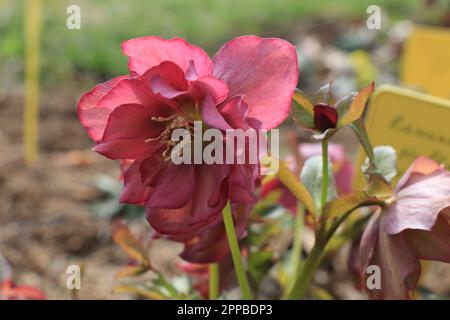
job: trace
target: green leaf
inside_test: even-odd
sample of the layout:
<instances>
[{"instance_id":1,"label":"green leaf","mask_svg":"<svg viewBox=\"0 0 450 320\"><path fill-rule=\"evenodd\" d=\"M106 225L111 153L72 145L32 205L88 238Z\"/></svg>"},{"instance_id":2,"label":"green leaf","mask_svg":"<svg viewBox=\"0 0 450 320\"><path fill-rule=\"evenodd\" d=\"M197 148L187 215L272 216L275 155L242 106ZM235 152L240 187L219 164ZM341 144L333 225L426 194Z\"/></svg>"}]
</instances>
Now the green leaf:
<instances>
[{"instance_id":1,"label":"green leaf","mask_svg":"<svg viewBox=\"0 0 450 320\"><path fill-rule=\"evenodd\" d=\"M313 156L306 160L302 169L301 176L301 180L305 185L312 197L316 208L321 208L322 170L322 156ZM332 167L329 160L329 166L328 170L329 174L328 181L328 197L327 201L328 201L337 197L335 182Z\"/></svg>"},{"instance_id":2,"label":"green leaf","mask_svg":"<svg viewBox=\"0 0 450 320\"><path fill-rule=\"evenodd\" d=\"M335 99L332 93L332 81L330 81L330 82L322 86L318 91L315 99L314 104L323 103L324 103L331 106L335 105Z\"/></svg>"},{"instance_id":3,"label":"green leaf","mask_svg":"<svg viewBox=\"0 0 450 320\"><path fill-rule=\"evenodd\" d=\"M353 100L349 108L345 108L339 113L338 127L342 127L351 123L361 118L364 112L366 104L369 98L374 90L374 82L371 82L368 86L362 89L356 96ZM340 107L342 108L345 106L344 104Z\"/></svg>"},{"instance_id":4,"label":"green leaf","mask_svg":"<svg viewBox=\"0 0 450 320\"><path fill-rule=\"evenodd\" d=\"M374 196L369 196L367 192L363 191L359 191L357 192L345 195L326 204L324 210L324 216L328 218L336 217L365 204L374 203L380 200Z\"/></svg>"},{"instance_id":5,"label":"green leaf","mask_svg":"<svg viewBox=\"0 0 450 320\"><path fill-rule=\"evenodd\" d=\"M314 123L313 110L314 106L307 95L300 90L296 89L295 94L294 92L292 107L291 107L293 119L302 127L308 129L314 129Z\"/></svg>"},{"instance_id":6,"label":"green leaf","mask_svg":"<svg viewBox=\"0 0 450 320\"><path fill-rule=\"evenodd\" d=\"M392 182L397 174L397 157L396 152L394 148L390 146L378 146L374 148L374 160L376 167L376 171L381 174L388 183ZM370 162L367 157L361 168L364 173L369 172Z\"/></svg>"}]
</instances>

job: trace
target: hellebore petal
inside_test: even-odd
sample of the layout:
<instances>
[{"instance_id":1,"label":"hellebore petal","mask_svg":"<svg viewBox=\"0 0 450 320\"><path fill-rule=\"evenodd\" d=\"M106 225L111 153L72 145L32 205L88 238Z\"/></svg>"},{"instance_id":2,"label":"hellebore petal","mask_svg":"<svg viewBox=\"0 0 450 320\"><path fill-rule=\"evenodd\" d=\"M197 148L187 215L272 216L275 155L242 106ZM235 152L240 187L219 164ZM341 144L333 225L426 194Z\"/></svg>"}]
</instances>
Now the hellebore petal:
<instances>
[{"instance_id":1,"label":"hellebore petal","mask_svg":"<svg viewBox=\"0 0 450 320\"><path fill-rule=\"evenodd\" d=\"M87 131L88 135L96 142L100 141L107 123L109 115L115 105L109 105L108 107L100 108L97 107L98 102L113 88L121 81L128 78L127 76L119 76L96 86L90 91L82 96L79 101L77 108L80 121Z\"/></svg>"},{"instance_id":2,"label":"hellebore petal","mask_svg":"<svg viewBox=\"0 0 450 320\"><path fill-rule=\"evenodd\" d=\"M201 224L197 225L190 223L192 204L192 198L186 205L180 208L171 209L163 208L154 208L147 205L145 209L147 219L151 226L159 233L166 235L172 235L181 234L195 230L199 229L208 223L208 221L205 221Z\"/></svg>"},{"instance_id":3,"label":"hellebore petal","mask_svg":"<svg viewBox=\"0 0 450 320\"><path fill-rule=\"evenodd\" d=\"M155 186L151 193L150 197L146 205L155 208L164 208L173 209L182 207L187 204L193 195L195 188L194 169L193 165L170 165L161 173ZM178 186L175 193L172 186Z\"/></svg>"},{"instance_id":4,"label":"hellebore petal","mask_svg":"<svg viewBox=\"0 0 450 320\"><path fill-rule=\"evenodd\" d=\"M188 80L185 79L185 74L183 70L176 64L169 61L165 61L160 64L150 69L142 75L142 78L148 81L151 89L153 93L158 94L168 99L172 99L188 92L190 86Z\"/></svg>"},{"instance_id":5,"label":"hellebore petal","mask_svg":"<svg viewBox=\"0 0 450 320\"><path fill-rule=\"evenodd\" d=\"M298 67L297 54L294 46L284 40L272 38L262 38L254 36L240 36L226 43L219 51L213 59L214 75L227 83L229 88L229 96L242 95L249 108L249 117L261 121L261 128L268 129L274 128L287 117L291 106L291 101L298 79Z\"/></svg>"},{"instance_id":6,"label":"hellebore petal","mask_svg":"<svg viewBox=\"0 0 450 320\"><path fill-rule=\"evenodd\" d=\"M251 126L253 125L253 122L247 118L248 112L248 107L244 100L242 96L235 96L222 105L221 104L220 111L221 113L226 120L233 128L246 130Z\"/></svg>"},{"instance_id":7,"label":"hellebore petal","mask_svg":"<svg viewBox=\"0 0 450 320\"><path fill-rule=\"evenodd\" d=\"M384 232L381 227L382 221L381 213L379 211L373 215L369 224L362 237L360 247L361 265L360 273L363 280L362 286L366 289L371 299L406 299L411 298L412 292L416 286L420 275L420 264L417 258L402 235L397 235L391 236ZM380 267L381 277L380 289L369 289L367 285L367 269L371 264Z\"/></svg>"},{"instance_id":8,"label":"hellebore petal","mask_svg":"<svg viewBox=\"0 0 450 320\"><path fill-rule=\"evenodd\" d=\"M140 172L140 167L142 163L142 160L135 160L123 174L124 183L124 187L121 193L120 198L120 203L136 204L140 204L147 200L150 194L151 188L147 185L143 183L142 178Z\"/></svg>"},{"instance_id":9,"label":"hellebore petal","mask_svg":"<svg viewBox=\"0 0 450 320\"><path fill-rule=\"evenodd\" d=\"M201 113L203 121L210 127L222 130L231 129L231 127L226 121L222 115L219 111L211 96L207 95L203 102Z\"/></svg>"},{"instance_id":10,"label":"hellebore petal","mask_svg":"<svg viewBox=\"0 0 450 320\"><path fill-rule=\"evenodd\" d=\"M146 214L149 222L155 230L162 234L169 235L183 234L195 231L215 221L223 208L226 204L228 197L228 192L223 183L227 173L227 166L219 165L197 166L191 165L194 169L194 178L191 178L192 182L180 182L176 184L185 183L192 184L191 196L186 204L179 208L169 208L165 207L157 208L149 201L146 204ZM157 178L164 184L163 176L162 175ZM177 204L183 201L174 200ZM173 183L170 187L173 188Z\"/></svg>"},{"instance_id":11,"label":"hellebore petal","mask_svg":"<svg viewBox=\"0 0 450 320\"><path fill-rule=\"evenodd\" d=\"M215 77L211 76L205 76L197 79L193 84L193 86L198 88L206 95L211 95L215 103L218 104L224 101L227 97L229 92L227 84L223 81Z\"/></svg>"},{"instance_id":12,"label":"hellebore petal","mask_svg":"<svg viewBox=\"0 0 450 320\"><path fill-rule=\"evenodd\" d=\"M178 65L185 72L189 69L192 61L195 66L195 70L198 77L204 76L212 74L212 63L206 52L200 48L190 44L183 39L179 38L174 38L169 40L154 36L145 36L147 37L136 38L123 42L122 46L123 52L129 59L129 70L140 75L144 74L148 70L158 65L164 61L170 61Z\"/></svg>"},{"instance_id":13,"label":"hellebore petal","mask_svg":"<svg viewBox=\"0 0 450 320\"><path fill-rule=\"evenodd\" d=\"M219 262L229 254L229 247L226 233L221 215L219 215L215 223L193 233L170 238L176 241L180 241L185 243L184 249L180 256L187 261L195 263L204 263ZM235 222L236 234L238 240L245 236L246 225L250 214L250 206L241 204L232 204L231 206L233 217Z\"/></svg>"},{"instance_id":14,"label":"hellebore petal","mask_svg":"<svg viewBox=\"0 0 450 320\"><path fill-rule=\"evenodd\" d=\"M335 129L337 125L338 119L338 114L335 108L329 105L321 103L314 106L314 128L318 131L322 133L329 129Z\"/></svg>"},{"instance_id":15,"label":"hellebore petal","mask_svg":"<svg viewBox=\"0 0 450 320\"><path fill-rule=\"evenodd\" d=\"M363 284L372 299L402 299L411 298L412 293L416 286L420 275L420 259L450 262L450 173L433 161L420 156L410 167L400 181L395 194L384 206L373 215L362 237L360 247L360 272L361 278L365 279L367 266L372 265L380 266L381 273L381 287L377 290L370 290Z\"/></svg>"},{"instance_id":16,"label":"hellebore petal","mask_svg":"<svg viewBox=\"0 0 450 320\"><path fill-rule=\"evenodd\" d=\"M397 191L405 187L409 184L411 175L414 174L418 174L427 175L432 173L438 170L442 170L443 166L439 164L435 161L429 158L421 156L415 160L405 173L399 180L396 187L396 191Z\"/></svg>"},{"instance_id":17,"label":"hellebore petal","mask_svg":"<svg viewBox=\"0 0 450 320\"><path fill-rule=\"evenodd\" d=\"M156 107L163 105L163 101L153 94L148 83L139 78L129 78L121 81L99 100L97 104L97 108L107 108L113 110L120 105L129 104L137 104L155 108L155 113L165 110Z\"/></svg>"},{"instance_id":18,"label":"hellebore petal","mask_svg":"<svg viewBox=\"0 0 450 320\"><path fill-rule=\"evenodd\" d=\"M157 122L151 121L151 117L155 114L151 108L136 104L125 104L114 109L109 118L102 141L95 146L96 151L112 159L134 159L150 154L161 147L158 142L146 142L147 139L158 136L164 128L162 124Z\"/></svg>"},{"instance_id":19,"label":"hellebore petal","mask_svg":"<svg viewBox=\"0 0 450 320\"><path fill-rule=\"evenodd\" d=\"M435 224L438 217L439 213L450 206L450 172L440 169L428 175L423 175L416 173L411 174L409 181L410 184L397 192L394 203L388 207L385 213L385 219L384 230L389 234L396 234L406 229L410 229L431 230Z\"/></svg>"},{"instance_id":20,"label":"hellebore petal","mask_svg":"<svg viewBox=\"0 0 450 320\"><path fill-rule=\"evenodd\" d=\"M439 216L434 226L431 231L417 230L409 229L404 231L403 234L419 259L432 260L450 263L450 209L448 209L446 213L442 212Z\"/></svg>"}]
</instances>

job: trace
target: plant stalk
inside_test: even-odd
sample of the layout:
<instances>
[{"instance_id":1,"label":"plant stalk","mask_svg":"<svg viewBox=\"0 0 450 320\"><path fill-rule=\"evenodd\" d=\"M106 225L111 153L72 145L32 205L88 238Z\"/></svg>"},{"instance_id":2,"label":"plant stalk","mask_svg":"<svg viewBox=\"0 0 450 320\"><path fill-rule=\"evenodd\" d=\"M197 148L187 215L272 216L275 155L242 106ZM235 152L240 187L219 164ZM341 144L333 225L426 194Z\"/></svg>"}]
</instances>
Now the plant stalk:
<instances>
[{"instance_id":1,"label":"plant stalk","mask_svg":"<svg viewBox=\"0 0 450 320\"><path fill-rule=\"evenodd\" d=\"M234 265L236 275L242 294L243 298L246 300L251 300L252 298L248 281L246 275L243 263L241 258L239 245L237 239L232 216L230 204L227 204L223 211L223 218L227 235L228 240L231 253Z\"/></svg>"},{"instance_id":2,"label":"plant stalk","mask_svg":"<svg viewBox=\"0 0 450 320\"><path fill-rule=\"evenodd\" d=\"M219 267L218 263L210 263L209 266L209 300L216 300L219 296Z\"/></svg>"}]
</instances>

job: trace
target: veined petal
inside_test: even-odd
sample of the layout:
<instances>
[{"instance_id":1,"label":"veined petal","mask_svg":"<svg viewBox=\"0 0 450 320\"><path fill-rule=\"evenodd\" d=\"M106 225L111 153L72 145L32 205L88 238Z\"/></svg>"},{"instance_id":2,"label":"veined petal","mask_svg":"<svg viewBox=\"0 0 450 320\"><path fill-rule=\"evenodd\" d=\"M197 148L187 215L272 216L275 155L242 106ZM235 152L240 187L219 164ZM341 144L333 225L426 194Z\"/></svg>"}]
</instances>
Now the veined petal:
<instances>
[{"instance_id":1,"label":"veined petal","mask_svg":"<svg viewBox=\"0 0 450 320\"><path fill-rule=\"evenodd\" d=\"M89 136L96 142L100 141L107 123L108 117L115 106L110 104L108 107L100 108L97 107L98 102L113 88L121 81L128 78L127 76L119 76L96 86L90 91L83 95L79 100L77 108L80 121L87 131Z\"/></svg>"},{"instance_id":2,"label":"veined petal","mask_svg":"<svg viewBox=\"0 0 450 320\"><path fill-rule=\"evenodd\" d=\"M403 233L409 244L419 259L440 261L450 263L450 207L446 215L443 211L438 218L434 226L431 231L417 230L410 229L403 231Z\"/></svg>"},{"instance_id":3,"label":"veined petal","mask_svg":"<svg viewBox=\"0 0 450 320\"><path fill-rule=\"evenodd\" d=\"M189 43L183 39L179 38L175 38L167 40L156 36L146 36L125 41L122 45L123 52L129 59L129 71L142 75L148 70L164 61L170 61L178 65L185 73L189 68L192 61L195 66L195 71L199 77L212 74L212 63L206 52L202 49Z\"/></svg>"},{"instance_id":4,"label":"veined petal","mask_svg":"<svg viewBox=\"0 0 450 320\"><path fill-rule=\"evenodd\" d=\"M450 172L443 170L438 170L429 175L424 175L417 173L412 173L408 181L408 186L398 191L396 196L397 200L393 204L388 207L384 213L385 217L385 222L383 226L386 232L390 234L396 234L406 229L410 229L431 230L435 224L439 213L450 206Z\"/></svg>"},{"instance_id":5,"label":"veined petal","mask_svg":"<svg viewBox=\"0 0 450 320\"><path fill-rule=\"evenodd\" d=\"M145 142L148 139L158 136L164 129L163 123L152 121L151 118L155 111L151 108L137 104L125 104L114 109L109 118L103 137L102 141L95 146L96 151L112 159L135 159L143 156L160 147L158 141Z\"/></svg>"},{"instance_id":6,"label":"veined petal","mask_svg":"<svg viewBox=\"0 0 450 320\"><path fill-rule=\"evenodd\" d=\"M432 173L438 170L443 170L443 166L439 164L435 161L429 158L423 156L419 156L410 166L405 173L398 182L396 188L396 192L409 184L409 180L412 174L416 173L417 174L427 175Z\"/></svg>"},{"instance_id":7,"label":"veined petal","mask_svg":"<svg viewBox=\"0 0 450 320\"><path fill-rule=\"evenodd\" d=\"M261 121L261 128L270 129L275 127L287 117L291 106L292 99L298 79L298 67L297 54L294 46L284 40L272 38L265 39L254 36L241 36L230 41L224 45L213 59L214 69L214 75L227 83L230 91L228 96L244 95L244 99L249 107L249 117Z\"/></svg>"},{"instance_id":8,"label":"veined petal","mask_svg":"<svg viewBox=\"0 0 450 320\"><path fill-rule=\"evenodd\" d=\"M120 196L120 203L138 204L142 204L146 200L147 200L150 193L151 188L148 186L143 184L141 175L139 171L142 161L140 160L135 160L131 165L125 172L123 175L124 183L124 187Z\"/></svg>"},{"instance_id":9,"label":"veined petal","mask_svg":"<svg viewBox=\"0 0 450 320\"><path fill-rule=\"evenodd\" d=\"M372 217L362 237L360 245L360 257L361 261L360 270L362 285L366 290L372 299L409 299L416 286L420 275L420 264L417 258L402 235L390 235L383 231L380 225L384 217L378 211ZM372 265L379 266L381 274L380 288L369 289L366 283L368 275L367 268Z\"/></svg>"},{"instance_id":10,"label":"veined petal","mask_svg":"<svg viewBox=\"0 0 450 320\"><path fill-rule=\"evenodd\" d=\"M155 208L162 208L173 209L182 207L186 205L193 195L195 186L194 173L194 165L171 165L165 169L165 171L158 177L158 181L155 186L148 201L147 206ZM173 190L173 186L177 186L176 191Z\"/></svg>"},{"instance_id":11,"label":"veined petal","mask_svg":"<svg viewBox=\"0 0 450 320\"><path fill-rule=\"evenodd\" d=\"M169 61L165 61L160 64L150 69L141 76L148 82L153 93L158 94L168 99L172 99L183 94L187 93L190 87L188 80L185 79L185 74L183 70L176 64Z\"/></svg>"}]
</instances>

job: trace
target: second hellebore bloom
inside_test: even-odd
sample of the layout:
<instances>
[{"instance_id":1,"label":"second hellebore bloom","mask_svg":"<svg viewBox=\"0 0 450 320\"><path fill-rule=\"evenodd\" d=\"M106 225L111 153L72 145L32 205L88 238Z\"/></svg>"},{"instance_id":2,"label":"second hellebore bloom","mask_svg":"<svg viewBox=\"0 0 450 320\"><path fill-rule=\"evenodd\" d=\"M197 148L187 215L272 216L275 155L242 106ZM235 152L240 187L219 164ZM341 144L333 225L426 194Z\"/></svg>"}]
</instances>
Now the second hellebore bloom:
<instances>
[{"instance_id":1,"label":"second hellebore bloom","mask_svg":"<svg viewBox=\"0 0 450 320\"><path fill-rule=\"evenodd\" d=\"M331 143L329 146L329 154L333 169L333 172L336 183L337 192L341 195L350 193L353 190L351 184L353 172L353 166L350 160L346 158L344 148L340 145ZM286 186L277 178L273 178L262 185L262 196L267 197L276 191L280 192L277 201L280 205L287 209L294 215L297 213L298 200ZM302 162L313 156L321 155L322 153L321 145L317 143L315 144L303 143L298 145L298 155ZM296 163L296 162L291 155L287 160L291 171L299 174L302 169L297 167L303 163Z\"/></svg>"},{"instance_id":2,"label":"second hellebore bloom","mask_svg":"<svg viewBox=\"0 0 450 320\"><path fill-rule=\"evenodd\" d=\"M377 265L381 271L381 288L368 290L369 296L376 299L403 299L410 298L417 284L420 274L420 266L419 259L441 261L450 263L450 173L441 166L432 160L424 157L419 157L410 167L397 184L395 195L390 200L391 204L387 208L377 211L370 220L369 224L362 237L360 245L360 276L365 281L367 268L371 265ZM364 282L362 287L367 288Z\"/></svg>"},{"instance_id":3,"label":"second hellebore bloom","mask_svg":"<svg viewBox=\"0 0 450 320\"><path fill-rule=\"evenodd\" d=\"M191 245L190 235L195 238L206 236L202 230L210 225L214 228L222 222L221 211L228 202L245 206L254 202L254 191L259 175L258 165L242 164L186 164L176 165L171 162L170 155L174 145L171 136L174 129L185 129L192 133L193 121L202 121L205 127L221 129L272 129L287 117L298 78L297 53L292 45L282 39L265 39L253 36L238 37L225 44L212 60L201 48L194 46L179 38L168 40L157 37L149 36L123 42L123 53L129 57L130 75L117 77L105 83L98 85L80 99L78 106L79 119L96 144L95 150L108 158L131 162L124 174L124 188L120 198L123 203L144 204L148 220L155 230L164 235L168 235Z\"/></svg>"}]
</instances>

